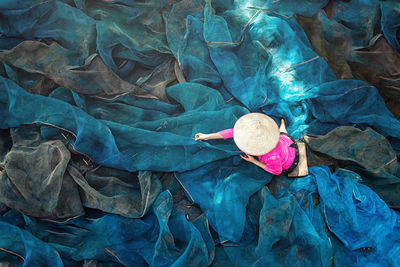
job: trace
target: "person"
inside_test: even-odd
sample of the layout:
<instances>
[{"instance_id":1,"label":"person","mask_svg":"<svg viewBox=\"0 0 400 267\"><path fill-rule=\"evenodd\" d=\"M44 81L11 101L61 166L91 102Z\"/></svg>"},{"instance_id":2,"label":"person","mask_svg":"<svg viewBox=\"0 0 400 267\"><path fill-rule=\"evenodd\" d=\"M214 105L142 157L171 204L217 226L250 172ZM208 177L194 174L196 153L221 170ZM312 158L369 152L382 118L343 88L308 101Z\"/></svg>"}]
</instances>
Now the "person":
<instances>
[{"instance_id":1,"label":"person","mask_svg":"<svg viewBox=\"0 0 400 267\"><path fill-rule=\"evenodd\" d=\"M299 158L297 145L294 139L287 132L284 119L281 119L281 124L279 129L274 121L265 114L257 113L250 113L241 117L236 123L234 129L228 129L213 133L206 134L204 133L195 133L195 140L200 140L223 139L234 138L234 141L241 151L245 152L245 155L240 155L242 159L254 164L268 172L278 176L283 172L287 174L294 170L298 163ZM262 151L256 149L263 145L268 146ZM239 123L240 120L246 120L247 124ZM260 120L260 118L264 119L267 116L268 120ZM250 116L257 117L251 119ZM256 132L262 131L261 134Z\"/></svg>"}]
</instances>

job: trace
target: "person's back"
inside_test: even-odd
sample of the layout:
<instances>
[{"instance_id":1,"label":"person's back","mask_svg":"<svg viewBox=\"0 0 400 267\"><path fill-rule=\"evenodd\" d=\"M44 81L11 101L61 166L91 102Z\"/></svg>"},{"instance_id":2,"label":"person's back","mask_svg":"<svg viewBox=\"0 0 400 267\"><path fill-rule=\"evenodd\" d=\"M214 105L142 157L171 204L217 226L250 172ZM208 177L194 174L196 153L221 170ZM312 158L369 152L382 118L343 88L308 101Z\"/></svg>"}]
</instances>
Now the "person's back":
<instances>
[{"instance_id":1,"label":"person's back","mask_svg":"<svg viewBox=\"0 0 400 267\"><path fill-rule=\"evenodd\" d=\"M290 146L295 142L284 134L281 134L279 139L278 144L273 150L266 154L259 156L260 161L266 164L265 170L273 174L277 175L281 174L283 170L288 170L292 165L295 159L296 152L296 148Z\"/></svg>"}]
</instances>

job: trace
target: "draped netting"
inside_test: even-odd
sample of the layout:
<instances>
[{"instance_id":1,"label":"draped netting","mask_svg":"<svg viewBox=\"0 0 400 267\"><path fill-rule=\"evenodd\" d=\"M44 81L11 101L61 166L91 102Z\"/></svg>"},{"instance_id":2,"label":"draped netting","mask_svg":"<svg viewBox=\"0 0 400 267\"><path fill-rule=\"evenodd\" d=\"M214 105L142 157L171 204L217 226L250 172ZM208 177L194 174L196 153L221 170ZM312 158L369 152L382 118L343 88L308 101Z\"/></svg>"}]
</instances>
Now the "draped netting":
<instances>
[{"instance_id":1,"label":"draped netting","mask_svg":"<svg viewBox=\"0 0 400 267\"><path fill-rule=\"evenodd\" d=\"M9 0L0 0L0 261L3 266L336 266L397 266L400 260L400 174L398 157L400 153L400 4L396 1L356 0ZM308 143L312 165L306 178L289 179L283 175L274 176L240 158L238 149L231 140L194 141L196 132L210 133L232 127L239 117L250 112L262 112L276 119L285 118L289 134Z\"/></svg>"}]
</instances>

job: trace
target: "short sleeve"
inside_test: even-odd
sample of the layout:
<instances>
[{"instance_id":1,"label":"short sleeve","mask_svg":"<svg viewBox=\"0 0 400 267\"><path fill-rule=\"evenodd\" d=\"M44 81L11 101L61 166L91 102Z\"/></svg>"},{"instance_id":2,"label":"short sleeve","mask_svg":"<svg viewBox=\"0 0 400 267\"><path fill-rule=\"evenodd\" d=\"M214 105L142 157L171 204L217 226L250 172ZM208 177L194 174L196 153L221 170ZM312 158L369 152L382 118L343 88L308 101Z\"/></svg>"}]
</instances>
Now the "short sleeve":
<instances>
[{"instance_id":1,"label":"short sleeve","mask_svg":"<svg viewBox=\"0 0 400 267\"><path fill-rule=\"evenodd\" d=\"M266 159L265 158L263 163L267 164L265 165L267 166L263 169L266 171L271 173L275 175L280 175L282 172L282 162L280 156L276 155L275 155Z\"/></svg>"},{"instance_id":2,"label":"short sleeve","mask_svg":"<svg viewBox=\"0 0 400 267\"><path fill-rule=\"evenodd\" d=\"M218 134L220 134L224 139L233 138L233 129L225 129L227 130L219 131Z\"/></svg>"}]
</instances>

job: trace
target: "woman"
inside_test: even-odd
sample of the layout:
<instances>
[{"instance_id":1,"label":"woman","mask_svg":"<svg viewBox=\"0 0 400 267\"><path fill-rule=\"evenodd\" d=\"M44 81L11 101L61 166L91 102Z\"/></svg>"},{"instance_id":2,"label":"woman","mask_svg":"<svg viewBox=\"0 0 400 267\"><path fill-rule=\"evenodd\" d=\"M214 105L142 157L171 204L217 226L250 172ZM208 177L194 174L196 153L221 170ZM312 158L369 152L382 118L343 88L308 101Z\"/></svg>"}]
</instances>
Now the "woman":
<instances>
[{"instance_id":1,"label":"woman","mask_svg":"<svg viewBox=\"0 0 400 267\"><path fill-rule=\"evenodd\" d=\"M281 119L280 129L273 120L265 114L257 113L250 113L241 117L236 123L233 129L229 129L209 134L197 133L194 140L228 139L233 137L236 144L246 154L240 156L245 160L254 164L275 175L283 173L289 173L296 168L299 159L297 145L293 138L288 135L285 124L285 120ZM254 156L259 156L257 160Z\"/></svg>"}]
</instances>

